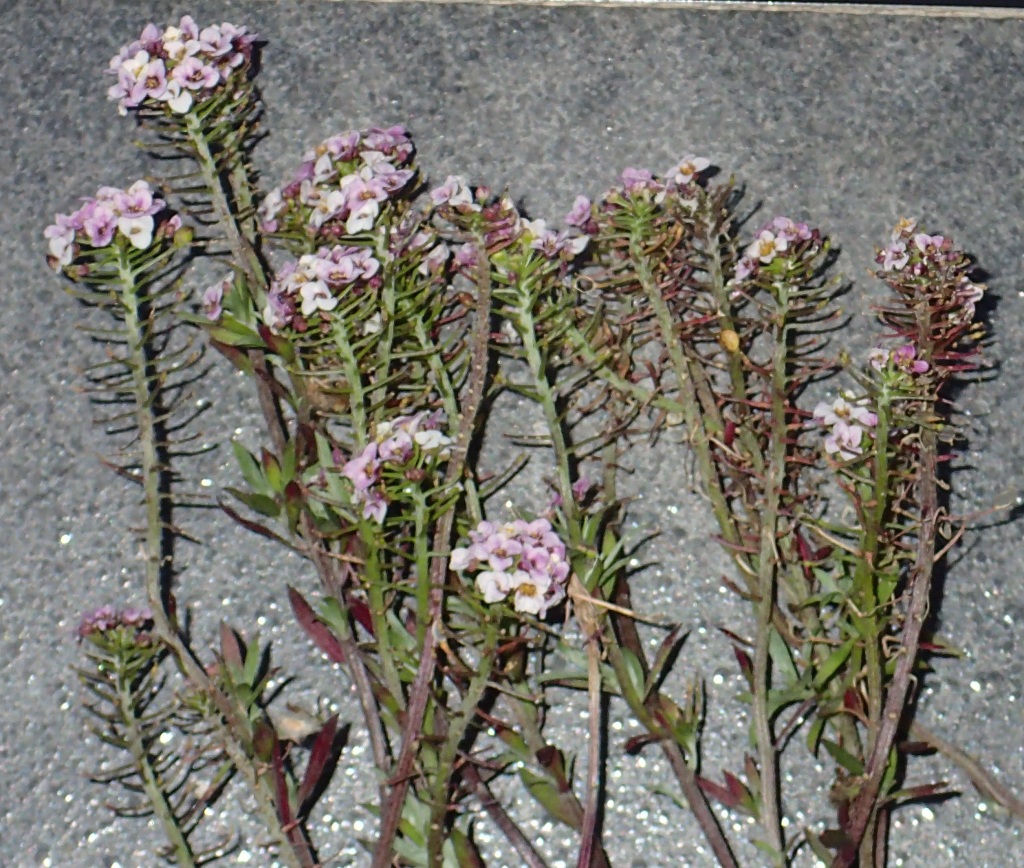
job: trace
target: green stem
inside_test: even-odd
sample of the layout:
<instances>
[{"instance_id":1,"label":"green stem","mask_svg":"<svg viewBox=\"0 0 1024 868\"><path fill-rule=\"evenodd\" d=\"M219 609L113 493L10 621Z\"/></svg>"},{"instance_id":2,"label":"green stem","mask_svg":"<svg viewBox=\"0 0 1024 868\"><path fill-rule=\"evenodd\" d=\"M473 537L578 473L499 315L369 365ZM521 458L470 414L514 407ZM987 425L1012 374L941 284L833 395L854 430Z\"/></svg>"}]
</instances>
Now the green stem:
<instances>
[{"instance_id":1,"label":"green stem","mask_svg":"<svg viewBox=\"0 0 1024 868\"><path fill-rule=\"evenodd\" d=\"M785 846L781 823L780 796L778 780L778 756L773 734L769 709L771 686L771 667L770 646L775 608L776 582L779 559L778 546L778 520L786 469L788 435L786 389L788 342L788 291L784 284L779 284L772 363L772 411L769 462L765 480L763 516L761 527L761 546L758 561L758 577L757 632L755 640L753 667L754 690L753 710L761 779L761 821L768 838L768 844L776 854L776 864L785 864Z\"/></svg>"},{"instance_id":2,"label":"green stem","mask_svg":"<svg viewBox=\"0 0 1024 868\"><path fill-rule=\"evenodd\" d=\"M556 393L549 382L547 365L536 339L536 324L532 310L533 294L528 289L523 292L523 302L516 311L527 364L530 370L544 416L554 453L558 484L558 492L562 500L562 507L570 532L570 547L576 549L582 540L578 525L576 504L572 489L571 469L571 451L566 440L561 417L558 408Z\"/></svg>"},{"instance_id":3,"label":"green stem","mask_svg":"<svg viewBox=\"0 0 1024 868\"><path fill-rule=\"evenodd\" d=\"M128 736L127 742L143 781L144 787L151 806L163 829L173 850L175 865L193 868L196 864L195 856L151 761L145 738L139 724L129 676L119 668L117 675L118 691L118 702L122 718L126 724Z\"/></svg>"},{"instance_id":4,"label":"green stem","mask_svg":"<svg viewBox=\"0 0 1024 868\"><path fill-rule=\"evenodd\" d=\"M126 252L122 250L118 264L121 300L124 318L124 334L128 348L127 362L133 378L135 413L141 456L141 471L146 518L143 546L145 561L145 584L156 632L172 652L189 679L213 700L224 719L224 746L229 757L249 783L268 831L278 846L282 860L291 868L309 868L310 863L301 859L280 823L269 777L259 773L243 746L251 745L251 731L248 723L211 679L201 663L179 633L177 625L168 612L163 579L165 560L168 555L167 538L168 531L163 514L167 497L157 417L159 405L160 381L149 355L150 324L145 321L144 289L137 282Z\"/></svg>"},{"instance_id":5,"label":"green stem","mask_svg":"<svg viewBox=\"0 0 1024 868\"><path fill-rule=\"evenodd\" d=\"M741 538L722 488L720 475L716 468L710 446L709 435L721 438L723 431L720 422L712 415L703 415L700 411L701 405L691 373L691 368L681 341L671 312L663 297L651 271L639 237L632 237L630 241L630 253L637 276L656 318L663 343L675 373L690 443L696 455L699 469L717 521L726 542L733 546L741 545ZM733 556L739 558L737 551Z\"/></svg>"},{"instance_id":6,"label":"green stem","mask_svg":"<svg viewBox=\"0 0 1024 868\"><path fill-rule=\"evenodd\" d=\"M487 688L495 657L499 632L498 618L489 618L486 624L479 665L468 685L459 708L450 720L436 770L436 777L431 792L430 820L428 825L427 856L429 868L443 868L444 823L448 810L448 794L455 771L454 766L460 745L468 729L475 718L476 710L482 699Z\"/></svg>"},{"instance_id":7,"label":"green stem","mask_svg":"<svg viewBox=\"0 0 1024 868\"><path fill-rule=\"evenodd\" d=\"M402 807L412 774L417 745L427 707L437 663L437 646L443 614L443 592L448 570L448 551L454 524L454 509L448 509L438 520L434 536L434 557L430 569L431 583L427 614L429 625L421 652L421 661L409 693L410 698L402 734L402 746L391 776L391 793L382 807L380 831L370 868L387 868L391 862L392 845L400 823ZM459 425L445 477L445 486L450 487L459 482L466 472L469 452L475 437L488 377L490 354L489 346L492 304L490 264L482 238L478 238L478 257L476 309L470 344L470 369Z\"/></svg>"},{"instance_id":8,"label":"green stem","mask_svg":"<svg viewBox=\"0 0 1024 868\"><path fill-rule=\"evenodd\" d=\"M263 305L268 286L262 263L253 245L254 239L248 239L239 224L229 194L229 189L224 182L201 121L194 113L190 112L184 116L186 131L195 149L200 170L212 200L213 207L219 221L227 233L229 245L237 267L241 269L248 279L250 291L256 290L255 300L258 308ZM247 182L243 187L248 190Z\"/></svg>"}]
</instances>

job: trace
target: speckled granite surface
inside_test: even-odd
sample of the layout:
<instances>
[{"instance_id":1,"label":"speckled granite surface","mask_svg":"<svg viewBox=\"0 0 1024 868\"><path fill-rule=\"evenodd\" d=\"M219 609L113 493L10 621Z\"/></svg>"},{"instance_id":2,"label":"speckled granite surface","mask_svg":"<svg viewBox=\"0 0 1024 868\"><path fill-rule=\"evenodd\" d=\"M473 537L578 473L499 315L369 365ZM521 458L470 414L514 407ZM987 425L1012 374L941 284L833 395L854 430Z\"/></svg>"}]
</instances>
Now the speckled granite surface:
<instances>
[{"instance_id":1,"label":"speckled granite surface","mask_svg":"<svg viewBox=\"0 0 1024 868\"><path fill-rule=\"evenodd\" d=\"M80 312L44 266L41 231L53 214L105 183L123 184L145 169L130 144L131 128L105 99L107 59L149 19L164 22L181 14L250 24L267 38L262 79L271 136L258 157L272 183L306 146L338 130L379 122L408 124L416 137L422 167L436 180L456 170L498 188L507 183L535 215L558 219L578 192L597 195L626 164L663 170L684 153L704 154L747 186L748 203L813 222L839 240L851 311L865 310L877 288L866 275L874 245L900 215L918 216L958 237L990 274L998 379L968 391L971 470L955 477L960 507L977 510L1024 491L1024 352L1024 122L1024 23L659 10L570 9L306 2L192 3L0 1L0 528L0 865L72 868L150 866L157 832L142 821L112 821L83 772L98 755L76 708L74 625L84 607L139 597L131 534L133 495L94 459L105 447L74 384L90 347L73 329ZM1024 677L1017 662L1024 648L1024 548L1018 523L970 536L954 558L940 615L948 635L968 650L966 659L942 662L927 683L922 715L1024 786ZM742 624L742 610L718 590L721 559L703 543L710 528L695 498L686 493L685 465L669 445L634 457L639 476L652 478L634 512L637 525L667 529L650 553L659 563L642 585L643 604L697 627L685 661L709 678L708 764L713 768L742 749L743 735L721 738L715 728L737 724L737 683L713 624ZM208 545L185 551L184 596L197 605L197 633L208 636L223 613L240 625L262 623L283 663L300 674L297 688L344 695L345 683L295 636L280 593L285 579L307 584L298 566L210 513L190 519ZM648 787L667 773L654 759L620 759L609 767L608 846L618 866L713 865L690 817ZM1023 831L999 820L966 786L964 799L898 814L893 836L894 865L1024 865ZM339 847L330 865L363 864L353 838L372 829L372 818L354 805L369 796L363 742L355 736L317 830ZM252 407L242 381L221 373L207 381L226 424L208 438L252 437ZM533 821L530 832L556 865L572 857L559 831ZM234 472L223 448L192 468L194 478L222 480ZM577 707L567 702L554 722L567 737L582 725ZM848 335L854 348L867 347L870 333L862 322ZM263 866L262 851L248 847L237 860ZM952 774L936 761L918 774ZM754 851L743 851L743 865L759 865ZM231 807L221 820L230 827L239 809Z\"/></svg>"}]
</instances>

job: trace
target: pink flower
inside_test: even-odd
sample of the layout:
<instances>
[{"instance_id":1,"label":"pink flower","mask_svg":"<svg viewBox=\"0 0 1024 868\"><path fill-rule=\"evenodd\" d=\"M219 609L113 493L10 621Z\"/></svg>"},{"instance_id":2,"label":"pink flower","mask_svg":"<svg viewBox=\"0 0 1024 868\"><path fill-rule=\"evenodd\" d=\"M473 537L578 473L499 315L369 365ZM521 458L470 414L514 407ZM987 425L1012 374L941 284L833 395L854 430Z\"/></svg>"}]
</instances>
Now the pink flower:
<instances>
[{"instance_id":1,"label":"pink flower","mask_svg":"<svg viewBox=\"0 0 1024 868\"><path fill-rule=\"evenodd\" d=\"M925 233L918 233L913 236L912 240L915 247L923 254L934 254L945 250L949 248L950 244L943 236L939 235L930 236Z\"/></svg>"},{"instance_id":2,"label":"pink flower","mask_svg":"<svg viewBox=\"0 0 1024 868\"><path fill-rule=\"evenodd\" d=\"M380 465L377 452L378 448L377 443L371 441L362 451L360 455L347 462L342 469L342 474L352 482L357 492L364 492L374 484L379 477Z\"/></svg>"}]
</instances>

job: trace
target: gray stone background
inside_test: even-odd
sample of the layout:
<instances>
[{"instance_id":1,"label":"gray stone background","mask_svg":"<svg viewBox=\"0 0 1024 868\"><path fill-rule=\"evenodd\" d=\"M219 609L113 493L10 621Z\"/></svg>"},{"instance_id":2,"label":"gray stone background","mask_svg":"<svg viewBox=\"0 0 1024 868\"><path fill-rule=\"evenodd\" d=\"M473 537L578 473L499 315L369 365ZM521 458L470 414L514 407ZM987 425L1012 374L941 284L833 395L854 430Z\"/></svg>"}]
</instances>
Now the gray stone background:
<instances>
[{"instance_id":1,"label":"gray stone background","mask_svg":"<svg viewBox=\"0 0 1024 868\"><path fill-rule=\"evenodd\" d=\"M130 526L139 520L131 491L95 460L107 448L76 385L93 348L74 328L83 314L45 267L42 228L102 184L123 185L148 170L131 145L132 127L105 98L107 59L149 20L165 23L188 11L201 21L245 22L267 38L261 79L271 137L258 151L270 184L309 146L335 131L377 123L404 123L413 131L424 171L437 181L456 171L497 188L507 184L534 214L557 220L579 192L596 196L628 164L664 170L685 153L703 154L742 182L765 218L781 212L823 227L842 247L841 269L854 283L847 306L863 313L880 289L867 274L874 248L899 216L917 216L971 250L990 276L993 336L988 355L999 377L966 392L970 446L955 480L956 504L964 511L1020 500L1024 386L1022 133L1024 22L655 9L538 8L421 4L7 0L0 8L0 541L0 864L14 866L149 866L158 832L143 821L113 820L84 774L102 754L79 712L74 629L84 607L141 599ZM1019 664L1024 607L1020 524L1004 524L969 536L954 558L940 615L947 637L967 651L964 659L940 661L927 683L921 716L1017 784L1024 785L1024 681ZM735 674L714 625L744 626L744 610L719 590L722 559L705 544L710 529L676 445L635 454L639 491L633 526L665 531L648 554L657 562L636 593L640 608L667 613L695 629L677 678L699 670L709 681L707 770L739 766L745 736ZM298 563L257 542L213 512L186 518L207 544L184 551L183 597L195 606L198 636L211 636L220 617L274 639L278 661L300 675L295 689L310 703L320 694L338 697L351 720L346 683L298 638L282 596L285 580L313 587ZM613 724L606 840L617 865L712 866L691 818L651 787L670 780L652 752L641 760L618 756L629 726ZM919 765L915 782L948 775L967 789L962 799L898 813L893 835L893 865L1024 865L1023 836L939 761ZM355 734L314 832L338 843L330 865L362 865L355 836L372 833L372 818L356 804L369 797L365 744ZM217 406L205 423L209 442L256 438L246 383L219 371L203 387ZM562 832L534 818L528 828L557 866L574 858ZM217 487L235 474L224 447L187 470ZM554 715L555 734L566 743L586 724L569 700ZM479 831L497 865L517 865L484 822ZM872 326L866 317L848 333L855 350L870 346ZM246 846L234 861L270 864L258 847ZM242 810L230 799L217 821L230 828ZM794 824L817 794L787 805ZM742 850L743 865L760 864L753 851Z\"/></svg>"}]
</instances>

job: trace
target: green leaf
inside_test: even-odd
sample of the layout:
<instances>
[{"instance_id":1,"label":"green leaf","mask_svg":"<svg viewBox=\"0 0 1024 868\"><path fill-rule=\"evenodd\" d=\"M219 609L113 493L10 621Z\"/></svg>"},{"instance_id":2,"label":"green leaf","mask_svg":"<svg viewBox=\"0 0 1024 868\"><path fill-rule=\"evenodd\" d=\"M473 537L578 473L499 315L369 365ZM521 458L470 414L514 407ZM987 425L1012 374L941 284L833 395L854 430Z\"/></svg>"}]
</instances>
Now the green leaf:
<instances>
[{"instance_id":1,"label":"green leaf","mask_svg":"<svg viewBox=\"0 0 1024 868\"><path fill-rule=\"evenodd\" d=\"M825 661L817 671L813 683L816 690L821 691L833 676L849 657L857 640L850 639L834 651Z\"/></svg>"},{"instance_id":2,"label":"green leaf","mask_svg":"<svg viewBox=\"0 0 1024 868\"><path fill-rule=\"evenodd\" d=\"M626 671L629 678L629 683L630 692L635 696L641 699L646 695L645 676L642 665L636 654L627 648L621 647L621 652ZM625 689L621 690L625 695Z\"/></svg>"},{"instance_id":3,"label":"green leaf","mask_svg":"<svg viewBox=\"0 0 1024 868\"><path fill-rule=\"evenodd\" d=\"M823 732L826 721L825 717L817 717L812 723L808 731L806 739L807 748L813 755L817 756L817 748Z\"/></svg>"},{"instance_id":4,"label":"green leaf","mask_svg":"<svg viewBox=\"0 0 1024 868\"><path fill-rule=\"evenodd\" d=\"M571 801L566 799L564 794L548 779L536 774L525 767L519 770L520 777L531 796L546 810L551 817L572 828L576 828L579 818L578 814L571 807Z\"/></svg>"},{"instance_id":5,"label":"green leaf","mask_svg":"<svg viewBox=\"0 0 1024 868\"><path fill-rule=\"evenodd\" d=\"M273 490L269 485L255 457L250 453L236 440L231 440L231 446L245 481L254 492L265 495L273 495Z\"/></svg>"},{"instance_id":6,"label":"green leaf","mask_svg":"<svg viewBox=\"0 0 1024 868\"><path fill-rule=\"evenodd\" d=\"M275 518L279 516L281 510L280 506L274 498L263 494L247 493L228 486L225 491L254 511L266 517Z\"/></svg>"},{"instance_id":7,"label":"green leaf","mask_svg":"<svg viewBox=\"0 0 1024 868\"><path fill-rule=\"evenodd\" d=\"M773 627L770 629L769 644L769 651L772 662L781 679L787 687L795 684L801 680L789 647L777 629Z\"/></svg>"},{"instance_id":8,"label":"green leaf","mask_svg":"<svg viewBox=\"0 0 1024 868\"><path fill-rule=\"evenodd\" d=\"M855 776L859 776L864 774L864 767L863 762L836 743L823 738L821 743L839 765Z\"/></svg>"}]
</instances>

